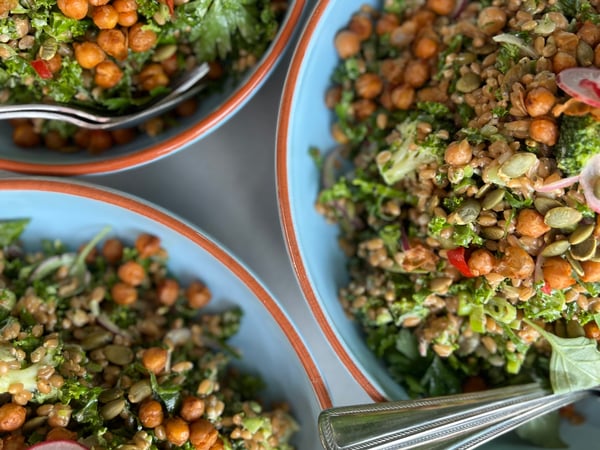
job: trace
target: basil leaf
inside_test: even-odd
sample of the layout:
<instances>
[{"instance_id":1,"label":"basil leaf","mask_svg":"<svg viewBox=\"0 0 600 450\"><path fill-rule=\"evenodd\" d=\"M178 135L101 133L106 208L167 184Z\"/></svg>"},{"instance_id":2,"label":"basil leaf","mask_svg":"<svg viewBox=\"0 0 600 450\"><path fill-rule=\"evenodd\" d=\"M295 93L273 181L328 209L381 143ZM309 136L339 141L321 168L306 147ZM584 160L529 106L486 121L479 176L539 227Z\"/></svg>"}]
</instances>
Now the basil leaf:
<instances>
[{"instance_id":1,"label":"basil leaf","mask_svg":"<svg viewBox=\"0 0 600 450\"><path fill-rule=\"evenodd\" d=\"M597 341L583 337L573 338L561 338L548 332L531 322L526 321L532 326L548 341L552 348L550 363L550 381L554 392L559 394L572 391L592 388L600 384L600 353L597 348Z\"/></svg>"},{"instance_id":2,"label":"basil leaf","mask_svg":"<svg viewBox=\"0 0 600 450\"><path fill-rule=\"evenodd\" d=\"M0 221L0 247L4 247L11 244L15 242L22 233L27 225L30 221L30 219L17 219L19 220Z\"/></svg>"}]
</instances>

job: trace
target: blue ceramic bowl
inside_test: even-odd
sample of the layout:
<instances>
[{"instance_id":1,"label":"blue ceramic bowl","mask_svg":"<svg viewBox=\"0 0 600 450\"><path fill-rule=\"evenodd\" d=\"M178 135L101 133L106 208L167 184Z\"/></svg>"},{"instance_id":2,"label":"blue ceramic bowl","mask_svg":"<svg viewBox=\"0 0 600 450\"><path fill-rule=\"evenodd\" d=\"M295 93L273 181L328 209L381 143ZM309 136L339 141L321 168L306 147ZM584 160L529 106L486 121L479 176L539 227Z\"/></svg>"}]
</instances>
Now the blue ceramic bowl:
<instances>
[{"instance_id":1,"label":"blue ceramic bowl","mask_svg":"<svg viewBox=\"0 0 600 450\"><path fill-rule=\"evenodd\" d=\"M0 121L0 169L29 174L50 175L83 175L115 172L142 165L161 158L180 150L203 138L223 124L251 99L269 77L288 45L301 20L305 6L305 0L289 0L287 11L276 36L258 63L240 80L227 80L222 90L202 99L197 111L190 117L179 119L177 125L154 137L142 133L128 144L117 145L99 154L94 155L84 150L73 153L61 153L44 148L24 149L15 145L12 140L12 128L6 121Z\"/></svg>"},{"instance_id":2,"label":"blue ceramic bowl","mask_svg":"<svg viewBox=\"0 0 600 450\"><path fill-rule=\"evenodd\" d=\"M130 196L88 184L34 178L0 180L1 219L22 218L32 219L21 239L29 250L40 248L42 239L59 239L71 248L77 248L99 232L106 224L112 228L110 234L130 243L142 232L160 236L162 247L169 252L169 268L183 283L202 278L214 294L209 308L222 309L238 305L244 312L240 332L229 342L242 351L242 358L238 365L241 369L261 376L267 385L261 396L267 401L287 401L300 426L300 430L295 436L295 446L300 450L312 450L320 447L317 428L317 418L320 411L331 406L328 391L311 355L297 331L276 301L254 276L237 259L199 230L157 207Z\"/></svg>"},{"instance_id":3,"label":"blue ceramic bowl","mask_svg":"<svg viewBox=\"0 0 600 450\"><path fill-rule=\"evenodd\" d=\"M347 25L351 16L365 4L380 8L382 0L322 0L316 6L307 22L293 55L282 98L278 125L276 159L278 199L282 224L290 256L301 288L315 317L329 342L348 371L375 401L407 398L404 390L394 381L368 347L358 326L348 318L338 300L338 289L347 283L346 259L338 245L338 231L335 225L328 224L314 208L320 185L320 173L308 150L313 146L324 152L337 146L330 133L334 114L324 105L325 94L330 84L330 76L339 62L338 56L333 44L336 33ZM585 404L581 410L586 416L587 424L576 427L564 425L563 435L573 448L589 448L589 443L600 440L600 421L597 414L592 413L593 404ZM491 443L487 448L494 450L508 449L521 450L536 448L523 444L511 435Z\"/></svg>"}]
</instances>

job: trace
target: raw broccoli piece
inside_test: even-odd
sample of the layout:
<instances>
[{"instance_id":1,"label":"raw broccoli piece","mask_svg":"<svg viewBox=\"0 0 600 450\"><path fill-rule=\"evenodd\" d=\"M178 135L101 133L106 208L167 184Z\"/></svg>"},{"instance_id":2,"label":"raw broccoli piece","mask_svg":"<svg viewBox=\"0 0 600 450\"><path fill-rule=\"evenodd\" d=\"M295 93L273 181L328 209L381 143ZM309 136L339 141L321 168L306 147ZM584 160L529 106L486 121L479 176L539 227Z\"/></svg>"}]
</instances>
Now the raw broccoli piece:
<instances>
[{"instance_id":1,"label":"raw broccoli piece","mask_svg":"<svg viewBox=\"0 0 600 450\"><path fill-rule=\"evenodd\" d=\"M446 140L442 138L440 134L435 132L431 133L422 141L418 141L417 120L407 119L397 127L397 135L391 141L389 148L380 153L377 159L377 163L379 171L384 180L388 185L392 185L418 169L423 165L442 160L447 144Z\"/></svg>"},{"instance_id":2,"label":"raw broccoli piece","mask_svg":"<svg viewBox=\"0 0 600 450\"><path fill-rule=\"evenodd\" d=\"M600 122L588 114L583 116L563 116L559 132L559 138L555 148L555 152L558 168L568 176L572 176L579 175L589 159L600 151Z\"/></svg>"}]
</instances>

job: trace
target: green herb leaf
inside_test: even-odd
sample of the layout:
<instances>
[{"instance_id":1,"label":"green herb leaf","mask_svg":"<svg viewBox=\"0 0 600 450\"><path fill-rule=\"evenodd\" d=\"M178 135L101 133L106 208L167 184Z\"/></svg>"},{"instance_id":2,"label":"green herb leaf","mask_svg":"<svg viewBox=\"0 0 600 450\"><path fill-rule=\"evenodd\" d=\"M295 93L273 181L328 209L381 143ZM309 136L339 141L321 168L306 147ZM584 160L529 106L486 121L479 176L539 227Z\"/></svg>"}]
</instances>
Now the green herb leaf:
<instances>
[{"instance_id":1,"label":"green herb leaf","mask_svg":"<svg viewBox=\"0 0 600 450\"><path fill-rule=\"evenodd\" d=\"M13 243L17 240L24 230L30 221L30 219L17 219L19 220L0 221L0 247L4 247Z\"/></svg>"},{"instance_id":2,"label":"green herb leaf","mask_svg":"<svg viewBox=\"0 0 600 450\"><path fill-rule=\"evenodd\" d=\"M552 348L550 363L550 380L554 392L558 394L579 390L592 388L600 384L600 354L598 350L596 341L585 337L571 338L561 338L546 331L530 321L525 321L534 328L548 341Z\"/></svg>"}]
</instances>

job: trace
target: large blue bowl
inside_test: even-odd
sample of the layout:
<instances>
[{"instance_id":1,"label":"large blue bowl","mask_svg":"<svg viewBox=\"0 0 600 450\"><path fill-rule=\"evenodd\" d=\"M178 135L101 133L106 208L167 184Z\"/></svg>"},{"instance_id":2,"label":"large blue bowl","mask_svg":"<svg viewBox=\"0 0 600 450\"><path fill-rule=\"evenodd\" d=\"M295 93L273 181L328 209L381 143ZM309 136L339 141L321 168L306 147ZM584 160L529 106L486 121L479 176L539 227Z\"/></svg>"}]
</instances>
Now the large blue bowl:
<instances>
[{"instance_id":1,"label":"large blue bowl","mask_svg":"<svg viewBox=\"0 0 600 450\"><path fill-rule=\"evenodd\" d=\"M202 98L197 111L190 117L179 119L176 125L154 137L142 133L128 144L116 145L110 149L98 154L91 154L84 150L72 153L62 153L45 148L23 149L14 144L12 138L12 127L5 121L0 121L0 169L29 174L46 175L77 175L111 173L146 164L188 147L217 129L242 108L262 86L272 73L300 24L306 4L306 0L288 0L288 8L277 34L259 61L240 79L229 78L221 90Z\"/></svg>"},{"instance_id":2,"label":"large blue bowl","mask_svg":"<svg viewBox=\"0 0 600 450\"><path fill-rule=\"evenodd\" d=\"M220 309L239 306L244 312L240 331L230 343L241 351L242 358L238 365L242 369L261 376L267 385L261 395L267 401L287 401L300 426L294 442L298 450L314 450L320 447L317 428L317 418L320 410L331 406L329 395L322 377L311 355L293 324L271 295L247 268L226 250L199 230L159 208L136 198L110 190L86 184L45 179L2 179L0 183L0 219L31 218L22 239L29 250L39 249L43 239L59 239L71 248L76 248L97 234L106 224L111 227L111 235L131 244L140 233L149 233L160 237L162 246L169 252L169 269L184 283L197 279L203 280L214 294L209 308Z\"/></svg>"},{"instance_id":3,"label":"large blue bowl","mask_svg":"<svg viewBox=\"0 0 600 450\"><path fill-rule=\"evenodd\" d=\"M397 384L367 346L358 325L349 319L338 300L338 289L347 283L346 259L338 245L338 228L326 222L314 207L319 190L320 173L308 150L313 146L324 152L337 146L330 133L333 117L332 112L324 105L325 94L330 84L330 76L339 62L338 56L333 44L336 33L347 25L351 16L365 4L380 8L382 0L322 0L316 6L307 22L294 53L282 96L277 134L277 151L276 155L278 199L281 219L290 257L303 292L315 317L329 342L348 371L375 401L402 399L407 397L404 390ZM595 405L591 402L580 407L586 418L586 424L575 427L564 424L563 435L572 448L583 449L600 440L600 417L592 412ZM487 446L491 450L511 449L522 450L536 448L525 445L513 436L506 436Z\"/></svg>"}]
</instances>

